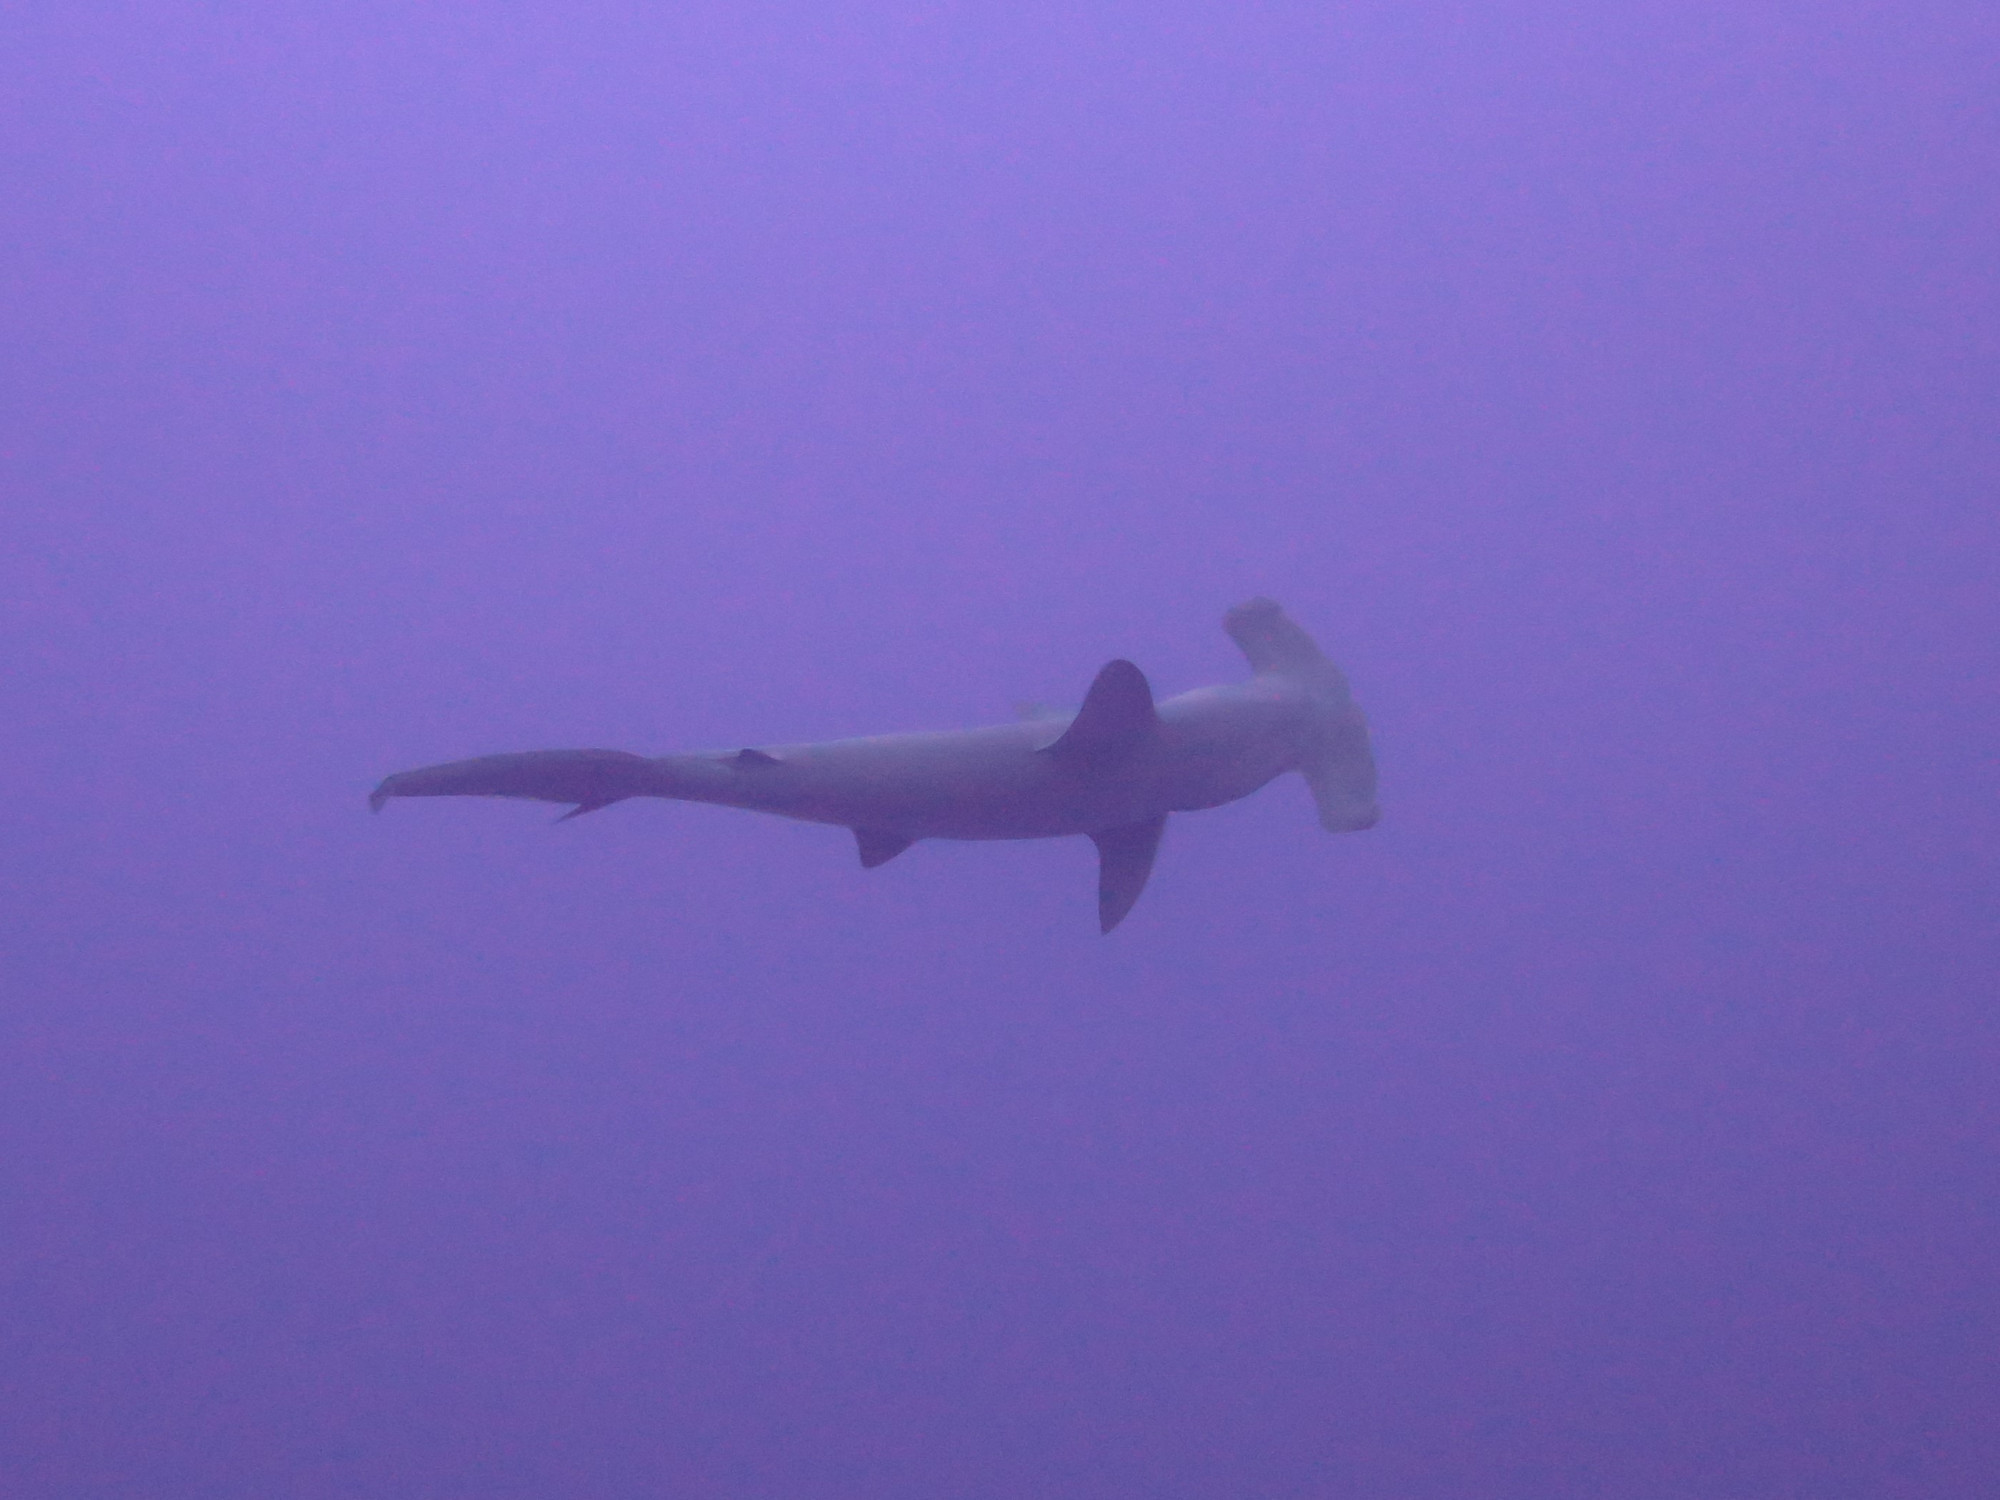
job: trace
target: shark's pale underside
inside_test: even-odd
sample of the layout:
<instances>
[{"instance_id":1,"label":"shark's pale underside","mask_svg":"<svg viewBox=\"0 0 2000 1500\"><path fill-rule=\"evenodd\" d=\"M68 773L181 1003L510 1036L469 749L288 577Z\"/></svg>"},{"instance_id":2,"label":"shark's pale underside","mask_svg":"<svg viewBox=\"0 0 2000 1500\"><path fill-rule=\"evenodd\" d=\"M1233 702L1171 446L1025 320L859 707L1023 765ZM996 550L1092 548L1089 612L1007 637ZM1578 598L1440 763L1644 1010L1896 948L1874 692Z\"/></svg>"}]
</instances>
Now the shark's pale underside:
<instances>
[{"instance_id":1,"label":"shark's pale underside","mask_svg":"<svg viewBox=\"0 0 2000 1500\"><path fill-rule=\"evenodd\" d=\"M1362 830L1377 822L1376 773L1365 719L1351 699L1345 677L1273 601L1259 598L1228 612L1223 624L1254 668L1249 681L1202 688L1157 703L1141 670L1122 658L1101 668L1077 712L1035 711L1019 722L954 732L916 733L650 757L614 750L554 750L485 756L390 775L369 796L374 810L396 797L488 795L574 804L565 819L638 795L714 803L851 828L865 868L880 865L921 839L986 840L1088 835L1100 855L1099 915L1107 933L1125 917L1145 887L1168 813L1215 807L1246 796L1282 773L1298 770L1308 783L1325 830Z\"/></svg>"}]
</instances>

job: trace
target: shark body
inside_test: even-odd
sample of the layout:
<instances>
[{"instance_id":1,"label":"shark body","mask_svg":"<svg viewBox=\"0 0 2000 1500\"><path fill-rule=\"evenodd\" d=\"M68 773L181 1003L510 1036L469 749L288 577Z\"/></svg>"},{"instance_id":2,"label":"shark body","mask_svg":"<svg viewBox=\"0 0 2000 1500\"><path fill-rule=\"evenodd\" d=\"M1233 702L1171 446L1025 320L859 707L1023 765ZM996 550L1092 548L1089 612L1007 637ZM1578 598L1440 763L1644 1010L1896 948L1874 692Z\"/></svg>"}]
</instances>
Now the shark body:
<instances>
[{"instance_id":1,"label":"shark body","mask_svg":"<svg viewBox=\"0 0 2000 1500\"><path fill-rule=\"evenodd\" d=\"M1299 771L1310 786L1324 829L1358 831L1377 822L1376 773L1366 724L1341 673L1275 603L1259 598L1228 612L1223 624L1254 668L1249 681L1197 689L1156 703L1143 672L1127 660L1113 660L1100 670L1075 714L1041 713L1018 722L952 732L914 733L649 757L616 750L555 750L483 756L390 775L369 796L375 810L397 797L488 795L570 803L567 819L638 795L714 803L852 829L864 867L877 867L921 839L971 840L1090 836L1100 852L1100 929L1108 933L1130 910L1146 884L1168 813L1215 807L1249 795L1283 772Z\"/></svg>"}]
</instances>

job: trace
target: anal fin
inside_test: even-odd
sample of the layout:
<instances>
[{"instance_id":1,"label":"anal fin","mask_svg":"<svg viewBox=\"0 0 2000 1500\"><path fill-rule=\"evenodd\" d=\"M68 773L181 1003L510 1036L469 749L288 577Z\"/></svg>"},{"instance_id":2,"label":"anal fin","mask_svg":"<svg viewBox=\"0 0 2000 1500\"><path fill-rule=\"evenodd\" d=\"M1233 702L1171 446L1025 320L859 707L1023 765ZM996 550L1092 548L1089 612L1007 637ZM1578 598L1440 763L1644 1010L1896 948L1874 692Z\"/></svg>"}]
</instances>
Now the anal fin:
<instances>
[{"instance_id":1,"label":"anal fin","mask_svg":"<svg viewBox=\"0 0 2000 1500\"><path fill-rule=\"evenodd\" d=\"M901 834L884 830L858 827L853 830L856 838L860 860L863 867L871 869L885 863L910 847L914 840Z\"/></svg>"},{"instance_id":2,"label":"anal fin","mask_svg":"<svg viewBox=\"0 0 2000 1500\"><path fill-rule=\"evenodd\" d=\"M1102 830L1091 835L1100 858L1099 904L1101 932L1108 933L1127 916L1146 886L1166 821L1164 812L1151 819Z\"/></svg>"}]
</instances>

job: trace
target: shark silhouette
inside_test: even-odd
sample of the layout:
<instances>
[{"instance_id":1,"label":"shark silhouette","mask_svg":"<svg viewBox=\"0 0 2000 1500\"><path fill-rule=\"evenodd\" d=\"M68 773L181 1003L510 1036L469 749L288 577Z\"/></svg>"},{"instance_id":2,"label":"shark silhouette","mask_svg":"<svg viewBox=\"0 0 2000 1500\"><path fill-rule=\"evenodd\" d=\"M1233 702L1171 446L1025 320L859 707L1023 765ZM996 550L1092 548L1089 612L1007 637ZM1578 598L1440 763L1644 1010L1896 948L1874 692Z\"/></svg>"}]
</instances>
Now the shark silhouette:
<instances>
[{"instance_id":1,"label":"shark silhouette","mask_svg":"<svg viewBox=\"0 0 2000 1500\"><path fill-rule=\"evenodd\" d=\"M1303 773L1327 831L1365 830L1377 822L1376 772L1366 723L1341 672L1275 602L1260 598L1229 611L1223 623L1254 669L1247 682L1202 688L1156 703L1145 675L1128 660L1112 660L1099 671L1078 711L1026 710L1020 722L953 732L912 733L649 758L615 749L553 750L484 756L389 775L368 798L377 812L390 798L461 795L503 796L573 804L564 820L640 795L721 804L852 829L863 867L878 867L921 839L986 840L1088 835L1099 850L1099 926L1107 934L1128 914L1147 882L1168 814L1219 806L1246 796L1288 770Z\"/></svg>"}]
</instances>

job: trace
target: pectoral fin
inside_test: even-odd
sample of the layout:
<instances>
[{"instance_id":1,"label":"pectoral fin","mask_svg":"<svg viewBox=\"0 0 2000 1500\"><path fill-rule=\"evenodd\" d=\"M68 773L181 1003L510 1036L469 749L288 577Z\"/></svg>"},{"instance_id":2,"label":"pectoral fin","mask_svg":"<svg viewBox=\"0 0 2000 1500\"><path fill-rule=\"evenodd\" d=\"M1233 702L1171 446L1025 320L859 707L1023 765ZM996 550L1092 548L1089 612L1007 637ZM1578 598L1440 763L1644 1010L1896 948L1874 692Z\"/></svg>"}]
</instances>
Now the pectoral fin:
<instances>
[{"instance_id":1,"label":"pectoral fin","mask_svg":"<svg viewBox=\"0 0 2000 1500\"><path fill-rule=\"evenodd\" d=\"M1091 835L1100 857L1099 907L1101 932L1109 933L1130 912L1146 885L1167 819L1164 813L1153 818L1100 831Z\"/></svg>"}]
</instances>

